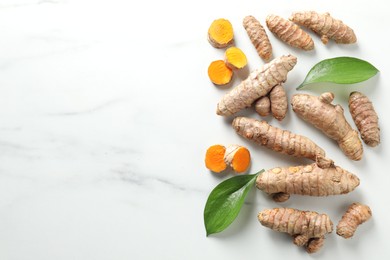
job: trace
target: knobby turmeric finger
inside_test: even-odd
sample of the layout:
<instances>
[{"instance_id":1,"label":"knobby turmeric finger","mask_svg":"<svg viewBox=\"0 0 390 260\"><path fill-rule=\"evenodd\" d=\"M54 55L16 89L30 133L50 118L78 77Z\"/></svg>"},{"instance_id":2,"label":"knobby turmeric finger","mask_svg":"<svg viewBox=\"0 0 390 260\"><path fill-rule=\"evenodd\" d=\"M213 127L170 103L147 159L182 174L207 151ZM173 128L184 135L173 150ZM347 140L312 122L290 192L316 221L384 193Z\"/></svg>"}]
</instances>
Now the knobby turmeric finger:
<instances>
[{"instance_id":1,"label":"knobby turmeric finger","mask_svg":"<svg viewBox=\"0 0 390 260\"><path fill-rule=\"evenodd\" d=\"M300 157L308 158L315 161L317 157L319 155L325 156L325 151L309 139L303 136L292 133L290 131L284 130L271 126L266 122L244 117L236 117L231 124L238 134L249 140L254 142L259 145L265 146L270 149L280 153Z\"/></svg>"},{"instance_id":2,"label":"knobby turmeric finger","mask_svg":"<svg viewBox=\"0 0 390 260\"><path fill-rule=\"evenodd\" d=\"M311 196L320 196L339 195L348 193L354 190L360 183L359 178L355 175L336 165L330 159L318 157L317 162L307 165L288 167L277 167L266 171L259 175L256 180L256 187L266 193L272 195L274 200L278 202L283 202L287 200L290 194L306 195Z\"/></svg>"},{"instance_id":3,"label":"knobby turmeric finger","mask_svg":"<svg viewBox=\"0 0 390 260\"><path fill-rule=\"evenodd\" d=\"M332 139L338 142L339 146L347 157L353 160L361 160L363 153L363 147L358 135L357 131L352 128L345 118L343 108L339 105L335 105L331 104L334 98L334 93L327 92L320 95L319 97L306 94L295 94L292 98L292 102L291 102L293 110L299 117L312 124Z\"/></svg>"},{"instance_id":4,"label":"knobby turmeric finger","mask_svg":"<svg viewBox=\"0 0 390 260\"><path fill-rule=\"evenodd\" d=\"M231 81L233 74L232 70L229 68L223 60L218 60L211 62L211 63L208 68L208 75L210 79L214 84L219 85L223 85L227 84Z\"/></svg>"},{"instance_id":5,"label":"knobby turmeric finger","mask_svg":"<svg viewBox=\"0 0 390 260\"><path fill-rule=\"evenodd\" d=\"M314 43L311 37L297 25L292 22L281 17L276 15L267 15L266 22L267 26L272 33L283 41L291 46L302 49L307 51L314 49Z\"/></svg>"},{"instance_id":6,"label":"knobby turmeric finger","mask_svg":"<svg viewBox=\"0 0 390 260\"><path fill-rule=\"evenodd\" d=\"M333 224L332 222L327 214L322 214L312 211L303 211L291 208L275 208L273 209L266 209L258 213L258 219L261 224L262 225L275 231L287 233L293 237L293 242L298 246L305 246L308 253L313 253L318 251L323 244L325 235L333 231Z\"/></svg>"},{"instance_id":7,"label":"knobby turmeric finger","mask_svg":"<svg viewBox=\"0 0 390 260\"><path fill-rule=\"evenodd\" d=\"M220 18L222 19L220 19L214 20L210 26L208 32L208 39L211 45L216 48L224 48L231 44L232 43L234 38L233 29L232 25L229 20Z\"/></svg>"},{"instance_id":8,"label":"knobby turmeric finger","mask_svg":"<svg viewBox=\"0 0 390 260\"><path fill-rule=\"evenodd\" d=\"M338 224L336 229L336 233L340 236L341 236L347 239L347 238L351 238L354 234L358 226L363 223L370 219L372 215L371 209L366 205L359 203L354 203L349 206L349 207Z\"/></svg>"},{"instance_id":9,"label":"knobby turmeric finger","mask_svg":"<svg viewBox=\"0 0 390 260\"><path fill-rule=\"evenodd\" d=\"M288 104L287 95L282 84L277 84L270 92L270 98L271 110L273 117L280 121L284 119L287 113L288 108Z\"/></svg>"},{"instance_id":10,"label":"knobby turmeric finger","mask_svg":"<svg viewBox=\"0 0 390 260\"><path fill-rule=\"evenodd\" d=\"M246 56L241 49L240 49L236 47L231 47L227 49L225 53L225 61L228 67L229 67L233 69L239 69L244 68L247 64L247 60Z\"/></svg>"},{"instance_id":11,"label":"knobby turmeric finger","mask_svg":"<svg viewBox=\"0 0 390 260\"><path fill-rule=\"evenodd\" d=\"M255 17L251 16L246 16L243 21L243 25L252 43L256 49L257 52L260 57L267 62L272 58L272 46L266 33L266 32L263 27L260 23Z\"/></svg>"},{"instance_id":12,"label":"knobby turmeric finger","mask_svg":"<svg viewBox=\"0 0 390 260\"><path fill-rule=\"evenodd\" d=\"M321 36L321 40L324 44L328 43L329 39L333 39L336 43L349 44L357 42L356 36L353 30L341 21L331 17L329 13L320 14L314 11L304 11L302 12L294 12L289 19L295 23L306 27L312 30L317 34Z\"/></svg>"},{"instance_id":13,"label":"knobby turmeric finger","mask_svg":"<svg viewBox=\"0 0 390 260\"><path fill-rule=\"evenodd\" d=\"M359 92L355 91L350 94L349 101L349 109L354 122L358 129L360 133L362 140L368 145L372 147L377 146L380 142L380 129L378 123L378 117L376 112L371 101L363 94Z\"/></svg>"},{"instance_id":14,"label":"knobby turmeric finger","mask_svg":"<svg viewBox=\"0 0 390 260\"><path fill-rule=\"evenodd\" d=\"M223 96L217 106L217 115L227 116L231 115L247 107L251 106L253 102L259 98L268 94L274 86L282 82L286 81L288 72L293 69L293 68L297 62L297 58L292 55L286 55L275 59L258 69L251 72L247 79L243 80L239 85Z\"/></svg>"},{"instance_id":15,"label":"knobby turmeric finger","mask_svg":"<svg viewBox=\"0 0 390 260\"><path fill-rule=\"evenodd\" d=\"M236 145L230 145L226 148L221 145L214 145L209 147L206 153L205 161L206 167L210 170L214 172L219 173L225 170L228 166L232 168L236 173L242 173L246 171L250 165L250 153L248 149L242 146Z\"/></svg>"}]
</instances>

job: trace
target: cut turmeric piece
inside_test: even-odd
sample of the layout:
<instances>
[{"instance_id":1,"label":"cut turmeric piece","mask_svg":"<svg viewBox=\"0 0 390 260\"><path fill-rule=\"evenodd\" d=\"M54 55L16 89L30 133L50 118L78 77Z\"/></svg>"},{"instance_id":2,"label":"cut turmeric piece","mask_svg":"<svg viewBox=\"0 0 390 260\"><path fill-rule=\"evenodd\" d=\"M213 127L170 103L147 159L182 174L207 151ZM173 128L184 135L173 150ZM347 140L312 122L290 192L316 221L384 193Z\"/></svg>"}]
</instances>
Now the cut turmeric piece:
<instances>
[{"instance_id":1,"label":"cut turmeric piece","mask_svg":"<svg viewBox=\"0 0 390 260\"><path fill-rule=\"evenodd\" d=\"M211 63L208 68L208 75L210 79L214 84L219 85L224 85L230 82L232 78L233 74L232 69L229 68L223 60L218 60L211 62Z\"/></svg>"},{"instance_id":2,"label":"cut turmeric piece","mask_svg":"<svg viewBox=\"0 0 390 260\"><path fill-rule=\"evenodd\" d=\"M211 45L216 48L224 48L231 44L232 43L234 38L233 29L232 25L229 20L220 18L222 19L220 19L214 20L210 26L208 32L208 39Z\"/></svg>"},{"instance_id":3,"label":"cut turmeric piece","mask_svg":"<svg viewBox=\"0 0 390 260\"><path fill-rule=\"evenodd\" d=\"M226 149L224 146L220 145L212 145L214 146L210 146L206 152L205 163L206 167L210 170L217 173L221 172L226 169L227 166L224 159Z\"/></svg>"},{"instance_id":4,"label":"cut turmeric piece","mask_svg":"<svg viewBox=\"0 0 390 260\"><path fill-rule=\"evenodd\" d=\"M244 68L247 64L247 60L246 56L242 50L236 47L231 47L227 49L225 53L225 61L228 67L232 68L233 69L239 69Z\"/></svg>"},{"instance_id":5,"label":"cut turmeric piece","mask_svg":"<svg viewBox=\"0 0 390 260\"><path fill-rule=\"evenodd\" d=\"M214 172L219 173L225 170L228 166L232 168L236 173L241 173L245 172L248 168L250 164L251 159L250 158L250 153L248 149L244 147L237 145L230 145L226 148L222 145L214 145L209 147L206 153L205 164L208 169Z\"/></svg>"},{"instance_id":6,"label":"cut turmeric piece","mask_svg":"<svg viewBox=\"0 0 390 260\"><path fill-rule=\"evenodd\" d=\"M248 168L250 164L250 153L248 149L244 147L237 145L231 145L227 147L225 154L225 160L226 164L230 166L235 172L240 173L245 172Z\"/></svg>"}]
</instances>

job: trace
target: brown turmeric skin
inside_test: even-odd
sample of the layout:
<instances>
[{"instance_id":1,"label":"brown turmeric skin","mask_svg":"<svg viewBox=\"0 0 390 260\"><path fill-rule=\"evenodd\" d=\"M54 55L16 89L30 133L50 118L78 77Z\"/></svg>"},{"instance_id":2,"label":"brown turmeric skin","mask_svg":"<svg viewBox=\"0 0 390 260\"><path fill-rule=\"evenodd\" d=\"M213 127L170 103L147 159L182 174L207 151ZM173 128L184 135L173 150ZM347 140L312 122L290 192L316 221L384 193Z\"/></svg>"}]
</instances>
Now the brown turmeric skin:
<instances>
[{"instance_id":1,"label":"brown turmeric skin","mask_svg":"<svg viewBox=\"0 0 390 260\"><path fill-rule=\"evenodd\" d=\"M259 115L264 117L269 115L271 111L271 106L270 99L268 96L264 96L255 101L255 110Z\"/></svg>"},{"instance_id":2,"label":"brown turmeric skin","mask_svg":"<svg viewBox=\"0 0 390 260\"><path fill-rule=\"evenodd\" d=\"M307 253L313 253L318 251L323 246L325 234L333 232L333 224L328 215L319 213L312 211L305 211L289 208L275 208L273 209L268 209L261 211L258 215L258 219L262 225L275 231L287 233L293 237L293 242L298 246L305 246Z\"/></svg>"},{"instance_id":3,"label":"brown turmeric skin","mask_svg":"<svg viewBox=\"0 0 390 260\"><path fill-rule=\"evenodd\" d=\"M346 120L344 116L344 109L339 105L335 105L331 104L334 98L333 93L327 92L318 97L306 94L295 94L292 98L292 106L293 110L299 117L312 124L319 129L329 137L337 141L340 147L346 156L353 160L361 160L363 153L363 147L356 130L354 130Z\"/></svg>"},{"instance_id":4,"label":"brown turmeric skin","mask_svg":"<svg viewBox=\"0 0 390 260\"><path fill-rule=\"evenodd\" d=\"M303 157L315 160L318 155L324 156L325 154L324 150L318 146L311 140L303 136L291 133L291 132L274 127L270 125L266 122L244 117L236 117L231 124L238 134L249 140L266 147L279 153L291 155L297 157Z\"/></svg>"},{"instance_id":5,"label":"brown turmeric skin","mask_svg":"<svg viewBox=\"0 0 390 260\"><path fill-rule=\"evenodd\" d=\"M359 92L355 91L350 94L349 101L349 109L352 117L360 133L362 140L368 145L372 147L377 146L380 142L380 130L378 122L378 117L372 104L368 97L363 94Z\"/></svg>"},{"instance_id":6,"label":"brown turmeric skin","mask_svg":"<svg viewBox=\"0 0 390 260\"><path fill-rule=\"evenodd\" d=\"M286 55L275 59L261 67L260 69L255 70L240 84L224 96L223 96L217 106L217 115L227 116L232 115L241 110L252 105L253 102L259 98L268 94L275 85L286 81L288 72L293 69L297 61L296 57L292 55Z\"/></svg>"},{"instance_id":7,"label":"brown turmeric skin","mask_svg":"<svg viewBox=\"0 0 390 260\"><path fill-rule=\"evenodd\" d=\"M246 16L243 21L243 25L248 35L258 54L264 61L268 62L272 57L272 46L266 33L266 32L263 27L260 23L255 17L251 16Z\"/></svg>"},{"instance_id":8,"label":"brown turmeric skin","mask_svg":"<svg viewBox=\"0 0 390 260\"><path fill-rule=\"evenodd\" d=\"M296 24L304 26L310 29L320 36L321 36L321 41L326 45L330 39L334 40L336 43L347 44L355 43L357 41L356 36L353 30L341 21L331 17L329 13L320 14L314 11L305 11L301 12L294 12L289 19Z\"/></svg>"},{"instance_id":9,"label":"brown turmeric skin","mask_svg":"<svg viewBox=\"0 0 390 260\"><path fill-rule=\"evenodd\" d=\"M317 162L309 165L296 166L292 167L277 167L264 172L257 177L256 184L257 188L273 196L273 199L278 202L283 202L287 200L290 194L306 195L311 196L324 196L345 194L354 190L360 183L359 177L339 167L334 165L332 160L319 156Z\"/></svg>"},{"instance_id":10,"label":"brown turmeric skin","mask_svg":"<svg viewBox=\"0 0 390 260\"><path fill-rule=\"evenodd\" d=\"M279 38L284 42L291 46L302 49L307 51L314 49L314 43L311 37L297 25L292 22L281 17L276 15L267 15L266 22L267 26L272 33Z\"/></svg>"},{"instance_id":11,"label":"brown turmeric skin","mask_svg":"<svg viewBox=\"0 0 390 260\"><path fill-rule=\"evenodd\" d=\"M371 209L366 205L359 203L354 203L352 204L351 204L346 212L340 221L337 226L336 232L338 235L343 237L347 239L347 238L351 238L354 234L358 226L363 223L370 219L372 215Z\"/></svg>"}]
</instances>

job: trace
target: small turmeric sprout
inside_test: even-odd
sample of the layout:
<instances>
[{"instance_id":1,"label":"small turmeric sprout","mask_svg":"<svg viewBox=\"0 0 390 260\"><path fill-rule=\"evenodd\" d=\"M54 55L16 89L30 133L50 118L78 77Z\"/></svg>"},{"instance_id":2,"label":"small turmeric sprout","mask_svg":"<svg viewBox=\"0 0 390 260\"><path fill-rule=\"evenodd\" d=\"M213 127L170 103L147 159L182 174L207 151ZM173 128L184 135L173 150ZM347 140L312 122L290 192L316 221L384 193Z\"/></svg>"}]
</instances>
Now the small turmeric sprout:
<instances>
[{"instance_id":1,"label":"small turmeric sprout","mask_svg":"<svg viewBox=\"0 0 390 260\"><path fill-rule=\"evenodd\" d=\"M233 29L232 25L229 20L221 18L213 21L208 30L208 39L211 45L216 48L224 48L231 44L232 43L234 38Z\"/></svg>"},{"instance_id":2,"label":"small turmeric sprout","mask_svg":"<svg viewBox=\"0 0 390 260\"><path fill-rule=\"evenodd\" d=\"M250 73L249 76L236 87L222 97L222 98L217 105L217 115L227 116L232 115L241 110L252 105L253 102L259 98L268 94L275 85L286 81L288 72L293 69L297 62L297 58L292 55L285 55L275 59Z\"/></svg>"},{"instance_id":3,"label":"small turmeric sprout","mask_svg":"<svg viewBox=\"0 0 390 260\"><path fill-rule=\"evenodd\" d=\"M321 36L321 40L324 44L328 43L329 39L333 39L336 43L347 44L355 43L357 40L356 36L353 30L341 21L331 17L329 13L320 14L314 11L305 11L301 12L294 12L289 19L296 24L304 26L310 29L320 36Z\"/></svg>"},{"instance_id":4,"label":"small turmeric sprout","mask_svg":"<svg viewBox=\"0 0 390 260\"><path fill-rule=\"evenodd\" d=\"M363 223L370 219L372 215L371 209L366 205L359 203L354 203L349 206L349 207L345 213L342 217L337 226L336 233L344 238L351 238L354 234L358 226Z\"/></svg>"},{"instance_id":5,"label":"small turmeric sprout","mask_svg":"<svg viewBox=\"0 0 390 260\"><path fill-rule=\"evenodd\" d=\"M377 146L380 142L380 129L378 123L378 117L373 106L371 101L363 94L359 92L355 91L350 94L349 101L349 109L354 122L358 129L360 133L362 140L369 146L373 147Z\"/></svg>"},{"instance_id":6,"label":"small turmeric sprout","mask_svg":"<svg viewBox=\"0 0 390 260\"><path fill-rule=\"evenodd\" d=\"M331 103L334 98L334 94L330 92L327 92L320 95L319 97L306 94L297 94L293 95L291 104L294 112L304 120L310 123L320 130L330 138L338 142L338 145L347 157L353 160L361 160L363 153L363 147L358 135L357 131L352 128L345 118L343 108L339 105L334 105Z\"/></svg>"},{"instance_id":7,"label":"small turmeric sprout","mask_svg":"<svg viewBox=\"0 0 390 260\"><path fill-rule=\"evenodd\" d=\"M291 46L302 49L308 51L314 49L314 43L311 37L297 25L292 22L281 17L276 15L267 15L266 22L267 26L272 33L279 38L284 42Z\"/></svg>"},{"instance_id":8,"label":"small turmeric sprout","mask_svg":"<svg viewBox=\"0 0 390 260\"><path fill-rule=\"evenodd\" d=\"M263 27L260 23L255 17L251 16L246 16L243 21L243 25L248 35L258 54L264 61L268 62L272 57L272 46L266 33L266 32Z\"/></svg>"},{"instance_id":9,"label":"small turmeric sprout","mask_svg":"<svg viewBox=\"0 0 390 260\"><path fill-rule=\"evenodd\" d=\"M240 69L244 68L247 64L247 60L246 56L242 50L236 47L231 47L227 49L225 53L225 61L228 67L232 68L233 69Z\"/></svg>"},{"instance_id":10,"label":"small turmeric sprout","mask_svg":"<svg viewBox=\"0 0 390 260\"><path fill-rule=\"evenodd\" d=\"M212 61L208 68L208 75L210 79L214 84L219 85L223 85L228 84L231 80L233 75L233 71L226 65L225 61L221 60Z\"/></svg>"},{"instance_id":11,"label":"small turmeric sprout","mask_svg":"<svg viewBox=\"0 0 390 260\"><path fill-rule=\"evenodd\" d=\"M259 121L255 119L244 117L237 117L233 120L232 125L236 132L248 140L252 141L257 144L263 146L280 153L294 156L307 158L315 161L318 155L326 156L324 150L309 139L303 136L292 133L289 131L278 128L270 125L265 121Z\"/></svg>"},{"instance_id":12,"label":"small turmeric sprout","mask_svg":"<svg viewBox=\"0 0 390 260\"><path fill-rule=\"evenodd\" d=\"M284 119L287 113L288 107L288 102L287 95L282 84L277 84L270 92L270 98L271 110L273 117L280 121Z\"/></svg>"},{"instance_id":13,"label":"small turmeric sprout","mask_svg":"<svg viewBox=\"0 0 390 260\"><path fill-rule=\"evenodd\" d=\"M221 145L214 145L209 147L206 153L205 161L206 167L210 170L214 172L219 173L225 170L228 166L232 168L236 173L241 173L245 172L248 168L250 164L251 159L250 158L250 153L248 149L242 146L236 145L230 145L226 148Z\"/></svg>"},{"instance_id":14,"label":"small turmeric sprout","mask_svg":"<svg viewBox=\"0 0 390 260\"><path fill-rule=\"evenodd\" d=\"M269 115L271 111L271 106L270 99L268 96L264 96L255 101L255 110L259 115L264 117Z\"/></svg>"},{"instance_id":15,"label":"small turmeric sprout","mask_svg":"<svg viewBox=\"0 0 390 260\"><path fill-rule=\"evenodd\" d=\"M293 243L299 246L305 246L307 253L313 253L318 251L322 247L325 238L325 234L333 232L333 224L328 215L326 214L322 214L312 211L303 211L291 208L275 208L273 209L266 209L258 213L258 219L261 224L262 225L275 231L287 233L293 237Z\"/></svg>"}]
</instances>

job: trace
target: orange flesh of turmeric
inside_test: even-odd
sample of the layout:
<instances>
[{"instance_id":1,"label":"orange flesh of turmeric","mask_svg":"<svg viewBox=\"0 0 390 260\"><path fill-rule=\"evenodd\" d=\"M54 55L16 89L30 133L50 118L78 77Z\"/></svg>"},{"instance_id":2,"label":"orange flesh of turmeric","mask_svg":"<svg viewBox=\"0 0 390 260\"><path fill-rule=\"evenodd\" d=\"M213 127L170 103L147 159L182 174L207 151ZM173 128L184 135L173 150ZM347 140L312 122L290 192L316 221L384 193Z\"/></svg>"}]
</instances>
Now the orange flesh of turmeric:
<instances>
[{"instance_id":1,"label":"orange flesh of turmeric","mask_svg":"<svg viewBox=\"0 0 390 260\"><path fill-rule=\"evenodd\" d=\"M225 53L225 58L226 64L230 67L234 69L240 69L246 66L247 64L247 60L246 56L242 50L236 47L231 47L227 49Z\"/></svg>"},{"instance_id":2,"label":"orange flesh of turmeric","mask_svg":"<svg viewBox=\"0 0 390 260\"><path fill-rule=\"evenodd\" d=\"M205 162L207 168L212 171L217 173L221 172L226 169L226 164L224 160L224 157L226 149L224 146L220 145L214 145L209 147L206 153Z\"/></svg>"},{"instance_id":3,"label":"orange flesh of turmeric","mask_svg":"<svg viewBox=\"0 0 390 260\"><path fill-rule=\"evenodd\" d=\"M235 172L240 173L245 172L248 168L250 164L250 155L249 150L243 147L241 147L236 151L232 161L232 167Z\"/></svg>"},{"instance_id":4,"label":"orange flesh of turmeric","mask_svg":"<svg viewBox=\"0 0 390 260\"><path fill-rule=\"evenodd\" d=\"M210 79L214 84L219 85L223 85L228 83L231 81L233 74L232 70L229 68L223 60L216 60L211 63L208 68L208 75Z\"/></svg>"},{"instance_id":5,"label":"orange flesh of turmeric","mask_svg":"<svg viewBox=\"0 0 390 260\"><path fill-rule=\"evenodd\" d=\"M228 20L224 19L218 19L213 21L209 28L208 33L208 37L210 44L214 47L218 48L222 48L226 47L233 42L233 37L234 37L232 24Z\"/></svg>"}]
</instances>

